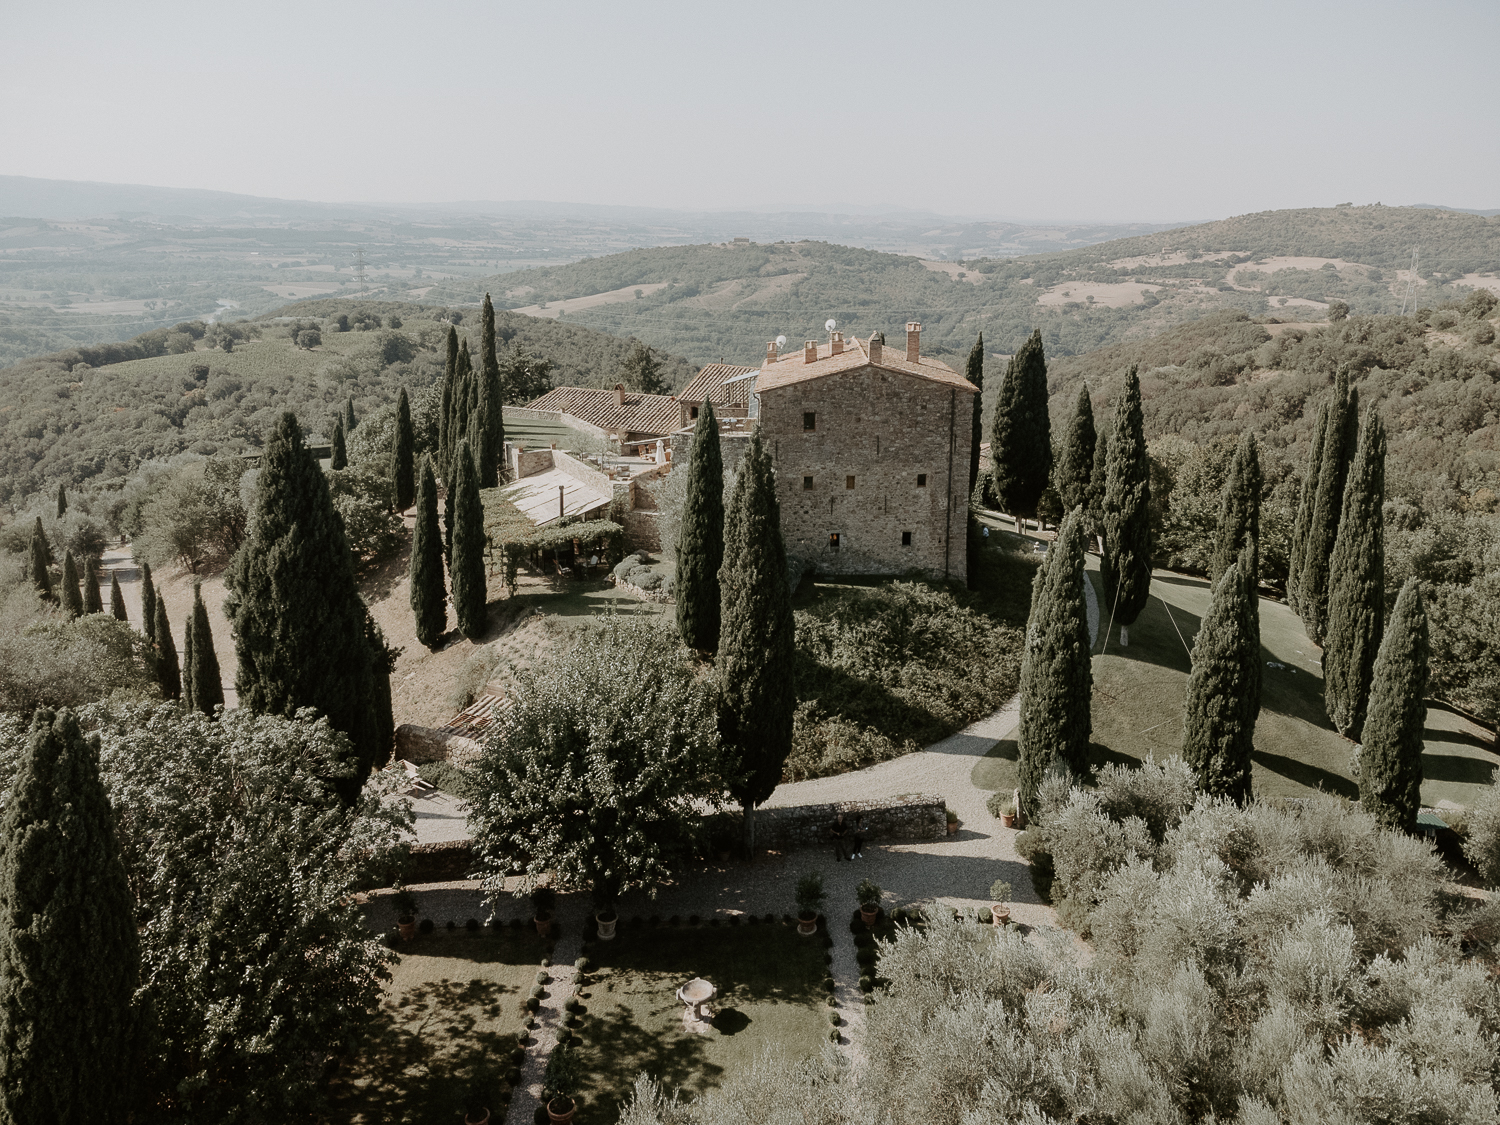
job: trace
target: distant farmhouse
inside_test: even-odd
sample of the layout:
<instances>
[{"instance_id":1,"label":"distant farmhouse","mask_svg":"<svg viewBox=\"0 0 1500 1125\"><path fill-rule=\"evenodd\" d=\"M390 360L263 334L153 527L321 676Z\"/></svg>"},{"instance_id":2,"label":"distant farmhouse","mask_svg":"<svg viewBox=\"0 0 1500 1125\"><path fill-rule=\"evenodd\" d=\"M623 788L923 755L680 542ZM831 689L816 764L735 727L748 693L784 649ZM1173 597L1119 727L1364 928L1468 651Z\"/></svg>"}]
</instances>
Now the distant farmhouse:
<instances>
[{"instance_id":1,"label":"distant farmhouse","mask_svg":"<svg viewBox=\"0 0 1500 1125\"><path fill-rule=\"evenodd\" d=\"M556 412L567 425L596 435L624 456L646 460L660 471L685 457L700 409L710 401L719 420L726 467L738 465L750 427L757 422L776 465L786 550L822 573L898 574L916 570L937 578L964 580L973 385L942 362L920 356L920 324L909 323L904 349L884 347L878 334L863 342L833 330L826 345L809 340L801 351L781 356L773 342L761 369L709 363L678 396L634 394L617 385L612 391L559 386L529 405L531 410Z\"/></svg>"}]
</instances>

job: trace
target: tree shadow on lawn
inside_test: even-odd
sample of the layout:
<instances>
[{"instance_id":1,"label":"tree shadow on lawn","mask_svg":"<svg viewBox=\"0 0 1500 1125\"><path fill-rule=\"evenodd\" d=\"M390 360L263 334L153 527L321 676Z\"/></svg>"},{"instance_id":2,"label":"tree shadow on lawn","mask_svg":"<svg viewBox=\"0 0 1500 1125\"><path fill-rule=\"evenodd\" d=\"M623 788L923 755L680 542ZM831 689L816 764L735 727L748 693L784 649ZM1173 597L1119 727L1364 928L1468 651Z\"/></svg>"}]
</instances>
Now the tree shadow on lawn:
<instances>
[{"instance_id":1,"label":"tree shadow on lawn","mask_svg":"<svg viewBox=\"0 0 1500 1125\"><path fill-rule=\"evenodd\" d=\"M1480 758L1459 754L1448 754L1424 752L1422 756L1423 780L1457 783L1483 787L1491 784L1496 763ZM1450 731L1428 731L1427 738L1444 737L1444 741L1453 741Z\"/></svg>"},{"instance_id":2,"label":"tree shadow on lawn","mask_svg":"<svg viewBox=\"0 0 1500 1125\"><path fill-rule=\"evenodd\" d=\"M1319 790L1350 799L1358 799L1358 784L1349 779L1323 768L1282 755L1255 748L1251 755L1253 762L1311 790Z\"/></svg>"}]
</instances>

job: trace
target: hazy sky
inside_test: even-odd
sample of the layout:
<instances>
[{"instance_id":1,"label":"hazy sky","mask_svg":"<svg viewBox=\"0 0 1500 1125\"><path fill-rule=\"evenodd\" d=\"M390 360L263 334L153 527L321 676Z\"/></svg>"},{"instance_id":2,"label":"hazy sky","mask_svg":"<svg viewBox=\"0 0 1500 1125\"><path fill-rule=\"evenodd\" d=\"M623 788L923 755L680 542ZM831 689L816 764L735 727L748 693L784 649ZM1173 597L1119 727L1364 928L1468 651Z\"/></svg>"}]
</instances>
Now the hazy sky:
<instances>
[{"instance_id":1,"label":"hazy sky","mask_svg":"<svg viewBox=\"0 0 1500 1125\"><path fill-rule=\"evenodd\" d=\"M1500 1L1336 2L939 3L503 2L99 3L46 4L0 0L0 173L213 189L301 199L412 202L525 199L706 209L884 206L1022 219L1183 220L1347 201L1500 207Z\"/></svg>"}]
</instances>

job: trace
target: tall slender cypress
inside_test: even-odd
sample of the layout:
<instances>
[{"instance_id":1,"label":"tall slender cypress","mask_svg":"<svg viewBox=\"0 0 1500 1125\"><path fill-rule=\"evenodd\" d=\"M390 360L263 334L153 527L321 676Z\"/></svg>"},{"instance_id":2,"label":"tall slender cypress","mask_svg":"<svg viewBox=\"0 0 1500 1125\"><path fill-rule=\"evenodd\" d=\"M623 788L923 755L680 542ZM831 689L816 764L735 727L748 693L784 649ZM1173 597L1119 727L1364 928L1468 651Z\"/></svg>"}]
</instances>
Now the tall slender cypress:
<instances>
[{"instance_id":1,"label":"tall slender cypress","mask_svg":"<svg viewBox=\"0 0 1500 1125\"><path fill-rule=\"evenodd\" d=\"M978 389L972 400L971 441L971 454L969 476L969 496L973 495L980 469L983 421L984 343L981 331L967 359L966 378Z\"/></svg>"},{"instance_id":2,"label":"tall slender cypress","mask_svg":"<svg viewBox=\"0 0 1500 1125\"><path fill-rule=\"evenodd\" d=\"M479 495L478 474L466 439L459 443L456 459L456 478L452 493L457 495L454 501L454 525L452 533L452 592L455 613L459 629L468 640L477 642L488 629L486 572L483 556L484 544L483 510Z\"/></svg>"},{"instance_id":3,"label":"tall slender cypress","mask_svg":"<svg viewBox=\"0 0 1500 1125\"><path fill-rule=\"evenodd\" d=\"M1330 585L1324 658L1325 709L1340 733L1356 741L1361 739L1375 663L1384 630L1384 540L1383 517L1386 440L1383 422L1373 405L1366 412L1355 457L1347 478L1338 534L1330 562Z\"/></svg>"},{"instance_id":4,"label":"tall slender cypress","mask_svg":"<svg viewBox=\"0 0 1500 1125\"><path fill-rule=\"evenodd\" d=\"M1035 516L1037 503L1048 484L1052 458L1045 356L1040 330L1035 330L1010 361L996 404L991 429L991 452L994 489L1003 511L1017 518L1018 531L1021 518Z\"/></svg>"},{"instance_id":5,"label":"tall slender cypress","mask_svg":"<svg viewBox=\"0 0 1500 1125\"><path fill-rule=\"evenodd\" d=\"M1149 514L1150 492L1149 463L1144 436L1138 368L1133 364L1127 372L1124 388L1116 401L1112 429L1108 444L1104 506L1105 548L1101 568L1107 615L1120 623L1120 645L1128 645L1128 627L1145 607L1150 594L1153 545Z\"/></svg>"},{"instance_id":6,"label":"tall slender cypress","mask_svg":"<svg viewBox=\"0 0 1500 1125\"><path fill-rule=\"evenodd\" d=\"M1087 775L1091 725L1090 704L1092 685L1091 658L1092 641L1088 626L1085 592L1083 512L1077 507L1066 515L1056 538L1033 582L1031 607L1026 629L1020 682L1018 739L1021 806L1030 817L1036 815L1036 794L1054 759L1060 759L1077 778Z\"/></svg>"},{"instance_id":7,"label":"tall slender cypress","mask_svg":"<svg viewBox=\"0 0 1500 1125\"><path fill-rule=\"evenodd\" d=\"M141 576L142 620L142 631L148 642L154 644L155 634L155 612L157 596L149 563L143 561L140 566Z\"/></svg>"},{"instance_id":8,"label":"tall slender cypress","mask_svg":"<svg viewBox=\"0 0 1500 1125\"><path fill-rule=\"evenodd\" d=\"M746 846L754 849L754 809L775 791L791 748L796 697L794 688L795 636L786 558L772 460L756 427L738 471L725 521L724 559L719 576L721 595L721 625L717 666L720 740L738 760L737 774L728 789L744 811Z\"/></svg>"},{"instance_id":9,"label":"tall slender cypress","mask_svg":"<svg viewBox=\"0 0 1500 1125\"><path fill-rule=\"evenodd\" d=\"M180 698L182 691L181 668L174 639L172 635L163 596L156 599L154 626L157 677L164 699L172 700Z\"/></svg>"},{"instance_id":10,"label":"tall slender cypress","mask_svg":"<svg viewBox=\"0 0 1500 1125\"><path fill-rule=\"evenodd\" d=\"M65 487L64 483L59 483L56 498L56 510L57 518L60 520L64 517L68 508L68 504Z\"/></svg>"},{"instance_id":11,"label":"tall slender cypress","mask_svg":"<svg viewBox=\"0 0 1500 1125\"><path fill-rule=\"evenodd\" d=\"M40 515L35 518L33 533L33 539L39 539L43 550L45 565L49 567L55 564L56 560L45 532Z\"/></svg>"},{"instance_id":12,"label":"tall slender cypress","mask_svg":"<svg viewBox=\"0 0 1500 1125\"><path fill-rule=\"evenodd\" d=\"M346 398L343 410L343 423L346 436L351 433L357 425L357 420L354 409L352 394Z\"/></svg>"},{"instance_id":13,"label":"tall slender cypress","mask_svg":"<svg viewBox=\"0 0 1500 1125\"><path fill-rule=\"evenodd\" d=\"M41 597L49 601L55 600L55 595L47 562L48 550L44 534L34 532L30 541L27 570L27 577Z\"/></svg>"},{"instance_id":14,"label":"tall slender cypress","mask_svg":"<svg viewBox=\"0 0 1500 1125\"><path fill-rule=\"evenodd\" d=\"M697 419L691 448L686 495L677 546L676 607L677 626L682 642L690 648L712 653L720 646L721 595L719 573L724 557L723 466L719 432L712 404L706 402Z\"/></svg>"},{"instance_id":15,"label":"tall slender cypress","mask_svg":"<svg viewBox=\"0 0 1500 1125\"><path fill-rule=\"evenodd\" d=\"M438 467L446 479L452 452L451 430L454 408L454 394L459 346L456 328L450 324L446 345L446 359L442 387L439 427Z\"/></svg>"},{"instance_id":16,"label":"tall slender cypress","mask_svg":"<svg viewBox=\"0 0 1500 1125\"><path fill-rule=\"evenodd\" d=\"M193 678L194 666L192 616L190 612L186 628L184 630L184 642L181 660L181 692L180 699L186 711L196 710Z\"/></svg>"},{"instance_id":17,"label":"tall slender cypress","mask_svg":"<svg viewBox=\"0 0 1500 1125\"><path fill-rule=\"evenodd\" d=\"M1080 507L1088 509L1090 497L1090 486L1098 440L1089 392L1086 384L1081 387L1076 401L1075 412L1065 437L1060 459L1054 477L1054 486L1066 513Z\"/></svg>"},{"instance_id":18,"label":"tall slender cypress","mask_svg":"<svg viewBox=\"0 0 1500 1125\"><path fill-rule=\"evenodd\" d=\"M236 678L240 705L255 713L292 716L303 707L316 707L328 717L331 726L349 736L354 774L337 782L341 795L351 802L358 794L373 762L389 751L379 744L384 717L378 715L374 679L375 654L366 641L365 610L356 585L353 559L324 474L306 446L294 414L285 413L266 444L243 544L226 572L226 613L233 622L238 666Z\"/></svg>"},{"instance_id":19,"label":"tall slender cypress","mask_svg":"<svg viewBox=\"0 0 1500 1125\"><path fill-rule=\"evenodd\" d=\"M481 365L479 373L479 412L483 422L483 442L484 456L479 464L480 488L493 488L499 483L498 464L503 452L504 439L502 378L496 350L496 333L494 308L488 292L483 302L481 345Z\"/></svg>"},{"instance_id":20,"label":"tall slender cypress","mask_svg":"<svg viewBox=\"0 0 1500 1125\"><path fill-rule=\"evenodd\" d=\"M1257 442L1253 433L1247 431L1241 438L1232 461L1229 475L1221 494L1221 509L1210 562L1210 582L1214 581L1232 565L1246 544L1255 544L1258 553L1260 530L1259 522L1262 481ZM1252 590L1258 589L1259 561L1258 554L1250 560L1252 572L1240 575L1249 583Z\"/></svg>"},{"instance_id":21,"label":"tall slender cypress","mask_svg":"<svg viewBox=\"0 0 1500 1125\"><path fill-rule=\"evenodd\" d=\"M216 708L224 703L221 670L216 656L208 614L202 597L200 584L195 583L193 607L185 645L187 652L188 682L192 685L188 705L212 718Z\"/></svg>"},{"instance_id":22,"label":"tall slender cypress","mask_svg":"<svg viewBox=\"0 0 1500 1125\"><path fill-rule=\"evenodd\" d=\"M456 480L458 469L458 449L468 439L469 409L472 379L472 368L466 339L459 342L454 378L453 413L449 426L449 462L443 469L445 492L444 521L446 555L450 569L453 565L453 547L452 540L455 523Z\"/></svg>"},{"instance_id":23,"label":"tall slender cypress","mask_svg":"<svg viewBox=\"0 0 1500 1125\"><path fill-rule=\"evenodd\" d=\"M128 624L129 620L127 611L116 571L110 570L110 611L117 620Z\"/></svg>"},{"instance_id":24,"label":"tall slender cypress","mask_svg":"<svg viewBox=\"0 0 1500 1125\"><path fill-rule=\"evenodd\" d=\"M1357 448L1358 426L1358 389L1349 387L1347 373L1341 369L1336 377L1316 496L1308 529L1299 581L1301 615L1309 638L1321 647L1326 633L1331 555L1336 542L1348 469Z\"/></svg>"},{"instance_id":25,"label":"tall slender cypress","mask_svg":"<svg viewBox=\"0 0 1500 1125\"><path fill-rule=\"evenodd\" d=\"M76 565L70 549L65 554L61 587L61 606L69 618L76 618L82 615L84 606L80 590L80 581Z\"/></svg>"},{"instance_id":26,"label":"tall slender cypress","mask_svg":"<svg viewBox=\"0 0 1500 1125\"><path fill-rule=\"evenodd\" d=\"M1359 783L1361 808L1391 829L1415 831L1423 774L1422 758L1426 712L1425 698L1429 674L1429 641L1428 622L1418 579L1408 577L1401 590L1375 664L1360 757Z\"/></svg>"},{"instance_id":27,"label":"tall slender cypress","mask_svg":"<svg viewBox=\"0 0 1500 1125\"><path fill-rule=\"evenodd\" d=\"M336 471L346 469L348 464L345 436L344 420L341 416L335 423L332 440L331 469Z\"/></svg>"},{"instance_id":28,"label":"tall slender cypress","mask_svg":"<svg viewBox=\"0 0 1500 1125\"><path fill-rule=\"evenodd\" d=\"M393 498L398 512L403 512L410 508L415 498L415 440L409 402L406 389L402 386L398 399L396 417L396 432L392 447L390 473L393 484Z\"/></svg>"},{"instance_id":29,"label":"tall slender cypress","mask_svg":"<svg viewBox=\"0 0 1500 1125\"><path fill-rule=\"evenodd\" d=\"M1317 489L1330 412L1330 403L1324 402L1318 411L1311 442L1309 456L1301 483L1298 508L1294 524L1288 560L1287 599L1290 609L1301 615L1301 597L1300 592L1301 572Z\"/></svg>"},{"instance_id":30,"label":"tall slender cypress","mask_svg":"<svg viewBox=\"0 0 1500 1125\"><path fill-rule=\"evenodd\" d=\"M420 643L433 651L439 647L447 627L447 597L444 572L443 546L438 517L437 487L430 455L423 455L416 499L416 515L409 569L409 597L415 620L416 635Z\"/></svg>"},{"instance_id":31,"label":"tall slender cypress","mask_svg":"<svg viewBox=\"0 0 1500 1125\"><path fill-rule=\"evenodd\" d=\"M1102 539L1104 531L1104 501L1107 479L1108 445L1108 430L1097 434L1096 442L1085 507L1086 518L1089 529L1100 540L1102 557Z\"/></svg>"},{"instance_id":32,"label":"tall slender cypress","mask_svg":"<svg viewBox=\"0 0 1500 1125\"><path fill-rule=\"evenodd\" d=\"M366 607L364 614L364 634L367 648L372 653L372 734L375 746L372 767L383 768L389 763L394 746L395 729L390 678L400 651L392 650L386 643L383 632Z\"/></svg>"},{"instance_id":33,"label":"tall slender cypress","mask_svg":"<svg viewBox=\"0 0 1500 1125\"><path fill-rule=\"evenodd\" d=\"M1258 597L1250 576L1256 566L1257 545L1249 540L1214 584L1211 604L1195 639L1185 704L1183 758L1196 771L1201 790L1210 795L1246 804L1252 796L1252 752L1261 691L1261 663Z\"/></svg>"},{"instance_id":34,"label":"tall slender cypress","mask_svg":"<svg viewBox=\"0 0 1500 1125\"><path fill-rule=\"evenodd\" d=\"M97 572L97 561L92 555L86 559L85 566L83 601L83 613L88 614L102 613L104 608Z\"/></svg>"},{"instance_id":35,"label":"tall slender cypress","mask_svg":"<svg viewBox=\"0 0 1500 1125\"><path fill-rule=\"evenodd\" d=\"M120 855L113 812L99 775L97 742L85 738L73 712L40 709L33 717L27 746L0 817L0 1121L19 1123L127 1121L141 1057L134 997L141 976L136 907Z\"/></svg>"}]
</instances>

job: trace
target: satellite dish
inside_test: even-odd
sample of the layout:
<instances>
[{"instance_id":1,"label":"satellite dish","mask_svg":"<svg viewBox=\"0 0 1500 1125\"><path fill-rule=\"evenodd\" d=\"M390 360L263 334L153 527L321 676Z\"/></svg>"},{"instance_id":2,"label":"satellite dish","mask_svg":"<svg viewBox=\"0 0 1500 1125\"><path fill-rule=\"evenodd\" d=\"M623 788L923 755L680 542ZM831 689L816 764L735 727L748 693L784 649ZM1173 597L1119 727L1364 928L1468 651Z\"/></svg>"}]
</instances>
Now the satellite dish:
<instances>
[{"instance_id":1,"label":"satellite dish","mask_svg":"<svg viewBox=\"0 0 1500 1125\"><path fill-rule=\"evenodd\" d=\"M825 323L825 330L831 333L836 329L836 322L833 318L829 318Z\"/></svg>"},{"instance_id":2,"label":"satellite dish","mask_svg":"<svg viewBox=\"0 0 1500 1125\"><path fill-rule=\"evenodd\" d=\"M778 335L776 342L778 349L785 347L788 339L783 335Z\"/></svg>"}]
</instances>

